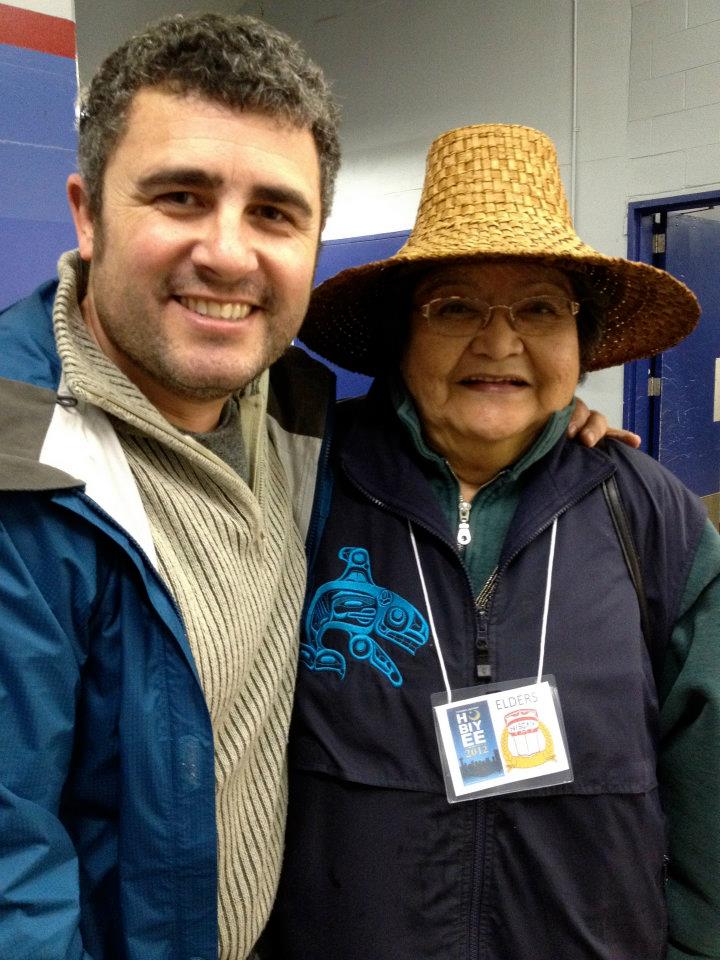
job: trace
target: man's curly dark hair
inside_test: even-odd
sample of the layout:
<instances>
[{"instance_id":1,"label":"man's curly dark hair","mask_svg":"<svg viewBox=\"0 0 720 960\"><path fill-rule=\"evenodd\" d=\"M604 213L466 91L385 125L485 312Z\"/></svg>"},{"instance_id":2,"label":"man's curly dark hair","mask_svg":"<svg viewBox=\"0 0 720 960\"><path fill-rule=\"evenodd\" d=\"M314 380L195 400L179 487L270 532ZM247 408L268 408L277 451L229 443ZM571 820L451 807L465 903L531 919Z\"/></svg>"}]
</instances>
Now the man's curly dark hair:
<instances>
[{"instance_id":1,"label":"man's curly dark hair","mask_svg":"<svg viewBox=\"0 0 720 960\"><path fill-rule=\"evenodd\" d=\"M133 36L107 57L79 98L79 168L86 187L92 216L97 219L101 213L103 180L108 161L124 133L133 97L143 88L158 88L182 95L196 95L238 110L254 110L312 132L318 152L321 177L322 223L330 212L335 180L340 161L339 112L321 70L305 54L296 42L266 23L249 16L229 16L207 13L188 16L176 15L162 19Z\"/></svg>"}]
</instances>

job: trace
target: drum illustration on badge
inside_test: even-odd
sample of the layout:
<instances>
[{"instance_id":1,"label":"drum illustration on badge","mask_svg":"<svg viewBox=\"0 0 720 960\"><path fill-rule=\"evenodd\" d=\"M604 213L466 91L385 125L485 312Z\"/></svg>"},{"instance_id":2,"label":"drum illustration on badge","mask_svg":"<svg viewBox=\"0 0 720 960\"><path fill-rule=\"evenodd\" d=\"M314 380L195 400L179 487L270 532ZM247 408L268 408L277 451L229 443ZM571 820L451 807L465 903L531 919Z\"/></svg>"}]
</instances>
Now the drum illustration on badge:
<instances>
[{"instance_id":1,"label":"drum illustration on badge","mask_svg":"<svg viewBox=\"0 0 720 960\"><path fill-rule=\"evenodd\" d=\"M512 711L504 715L505 726L501 736L501 750L504 761L509 768L527 768L539 766L555 758L555 752L551 733L547 726L540 720L537 710L530 708L520 708Z\"/></svg>"}]
</instances>

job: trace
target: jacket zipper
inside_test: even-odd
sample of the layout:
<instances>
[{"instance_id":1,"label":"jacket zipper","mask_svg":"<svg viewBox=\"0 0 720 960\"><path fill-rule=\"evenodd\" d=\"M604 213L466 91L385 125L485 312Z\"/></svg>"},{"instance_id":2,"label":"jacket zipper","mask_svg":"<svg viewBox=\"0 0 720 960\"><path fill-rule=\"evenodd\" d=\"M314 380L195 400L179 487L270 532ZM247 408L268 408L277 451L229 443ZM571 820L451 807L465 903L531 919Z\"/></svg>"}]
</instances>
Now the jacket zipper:
<instances>
[{"instance_id":1,"label":"jacket zipper","mask_svg":"<svg viewBox=\"0 0 720 960\"><path fill-rule=\"evenodd\" d=\"M462 556L465 546L470 544L472 537L470 525L470 515L472 507L472 501L466 500L460 491L458 499L458 521L457 542ZM507 473L507 469L503 469L478 487L473 497L487 487L494 483L500 477ZM445 460L445 466L456 482L459 490L461 490L461 485L459 480L449 462Z\"/></svg>"},{"instance_id":2,"label":"jacket zipper","mask_svg":"<svg viewBox=\"0 0 720 960\"><path fill-rule=\"evenodd\" d=\"M472 863L472 879L468 917L469 927L468 933L469 955L468 960L479 960L480 939L477 933L479 922L484 882L482 871L485 861L484 851L487 832L485 828L487 800L483 802L474 802L474 851ZM480 638L486 627L483 619L493 592L498 572L497 568L491 576L474 602L476 621L476 649L480 651ZM345 475L349 481L370 503L390 514L402 518L402 514L371 494L345 470ZM450 541L441 536L420 520L412 520L410 521L449 547L457 556L457 551ZM472 585L467 571L461 561L461 566L472 597ZM488 674L490 669L486 639L484 639ZM476 672L479 667L476 661Z\"/></svg>"},{"instance_id":3,"label":"jacket zipper","mask_svg":"<svg viewBox=\"0 0 720 960\"><path fill-rule=\"evenodd\" d=\"M460 495L458 506L459 519L457 535L457 540L458 546L462 549L471 542L471 533L469 521L471 508L471 504Z\"/></svg>"},{"instance_id":4,"label":"jacket zipper","mask_svg":"<svg viewBox=\"0 0 720 960\"><path fill-rule=\"evenodd\" d=\"M488 641L487 610L493 595L498 575L498 568L495 568L475 600L475 607L477 614L479 626L476 642L476 680L487 683L491 678L492 674Z\"/></svg>"},{"instance_id":5,"label":"jacket zipper","mask_svg":"<svg viewBox=\"0 0 720 960\"><path fill-rule=\"evenodd\" d=\"M481 947L480 943L479 928L485 883L486 843L488 832L488 819L492 814L492 799L474 803L474 850L472 866L473 876L468 922L469 956L472 960L479 960ZM492 678L488 637L487 612L493 596L498 577L498 568L496 567L475 599L475 606L479 621L479 626L476 644L476 678L479 683L489 683Z\"/></svg>"},{"instance_id":6,"label":"jacket zipper","mask_svg":"<svg viewBox=\"0 0 720 960\"><path fill-rule=\"evenodd\" d=\"M432 537L446 545L459 560L458 547L448 539L442 536L420 519L411 518L396 510L370 493L353 477L343 468L343 472L350 483L373 505L394 516L407 520L431 535ZM461 561L460 566L464 575L470 597L474 597L469 575ZM475 631L477 639L479 628L479 620L477 607L475 605Z\"/></svg>"}]
</instances>

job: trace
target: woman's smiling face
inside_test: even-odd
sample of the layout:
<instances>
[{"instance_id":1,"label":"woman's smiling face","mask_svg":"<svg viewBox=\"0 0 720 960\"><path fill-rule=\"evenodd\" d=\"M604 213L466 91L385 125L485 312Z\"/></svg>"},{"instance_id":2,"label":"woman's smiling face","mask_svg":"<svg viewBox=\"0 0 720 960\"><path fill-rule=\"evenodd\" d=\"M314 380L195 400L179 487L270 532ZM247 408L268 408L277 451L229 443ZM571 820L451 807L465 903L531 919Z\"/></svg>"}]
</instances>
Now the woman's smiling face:
<instances>
[{"instance_id":1,"label":"woman's smiling face","mask_svg":"<svg viewBox=\"0 0 720 960\"><path fill-rule=\"evenodd\" d=\"M510 305L529 297L554 297L572 301L575 297L569 277L559 269L516 260L453 263L439 266L421 280L414 291L409 340L401 364L401 372L418 410L428 442L452 464L455 453L462 451L463 460L475 455L508 465L530 446L554 412L566 406L572 398L580 375L578 333L575 318L568 309L566 321L531 335L513 330L507 310L494 309L485 327L464 338L447 336L432 328L420 308L435 298L464 297L480 299L491 306Z\"/></svg>"}]
</instances>

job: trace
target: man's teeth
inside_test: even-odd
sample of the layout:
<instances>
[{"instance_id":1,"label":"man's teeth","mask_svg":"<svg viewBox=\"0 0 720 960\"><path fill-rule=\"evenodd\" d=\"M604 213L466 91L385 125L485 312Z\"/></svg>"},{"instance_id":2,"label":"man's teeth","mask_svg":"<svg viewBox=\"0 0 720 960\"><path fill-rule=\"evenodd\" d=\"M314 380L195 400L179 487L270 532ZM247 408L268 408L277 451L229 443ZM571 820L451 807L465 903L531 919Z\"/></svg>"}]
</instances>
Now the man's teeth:
<instances>
[{"instance_id":1,"label":"man's teeth","mask_svg":"<svg viewBox=\"0 0 720 960\"><path fill-rule=\"evenodd\" d=\"M252 308L249 303L224 302L186 297L180 297L179 301L184 307L201 315L221 319L241 320L248 316Z\"/></svg>"}]
</instances>

